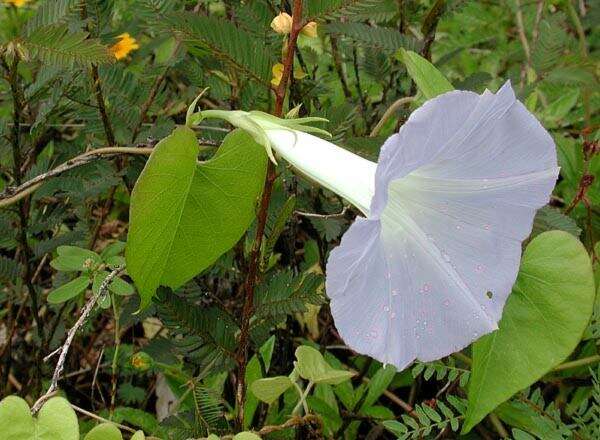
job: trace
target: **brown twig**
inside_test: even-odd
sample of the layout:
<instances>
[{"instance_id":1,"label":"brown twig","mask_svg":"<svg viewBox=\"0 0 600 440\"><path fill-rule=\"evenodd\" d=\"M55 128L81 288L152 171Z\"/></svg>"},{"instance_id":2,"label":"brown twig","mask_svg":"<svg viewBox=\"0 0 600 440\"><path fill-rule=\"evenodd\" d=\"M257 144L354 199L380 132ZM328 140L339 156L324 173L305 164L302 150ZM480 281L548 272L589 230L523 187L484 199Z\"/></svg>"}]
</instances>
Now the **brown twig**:
<instances>
[{"instance_id":1,"label":"brown twig","mask_svg":"<svg viewBox=\"0 0 600 440\"><path fill-rule=\"evenodd\" d=\"M40 340L40 346L36 353L36 375L34 383L37 389L41 384L41 351L45 344L45 339L44 328L39 315L39 308L37 292L32 282L32 271L31 262L33 254L27 239L27 231L29 219L29 204L25 201L21 201L18 208L19 220L19 227L17 237L21 252L21 256L23 267L23 280L28 290L31 302L32 313L36 324L38 336ZM22 170L22 152L23 146L21 143L21 121L25 106L25 100L24 95L19 83L19 75L18 68L20 59L16 51L8 72L8 78L10 86L13 103L12 147L13 157L13 176L17 184L21 184L23 175ZM35 392L39 392L38 388Z\"/></svg>"},{"instance_id":2,"label":"brown twig","mask_svg":"<svg viewBox=\"0 0 600 440\"><path fill-rule=\"evenodd\" d=\"M330 42L332 50L332 54L333 64L341 84L343 93L346 99L351 99L351 93L348 84L341 55L337 43L337 39L334 35L330 35Z\"/></svg>"},{"instance_id":3,"label":"brown twig","mask_svg":"<svg viewBox=\"0 0 600 440\"><path fill-rule=\"evenodd\" d=\"M238 428L242 429L244 425L244 407L246 391L245 375L248 356L249 334L249 326L254 307L254 290L258 280L258 272L260 264L260 252L265 229L271 193L276 177L275 166L269 161L265 183L257 216L257 223L256 234L250 254L248 271L243 290L245 297L243 308L237 357L238 371L236 392L237 416L236 420ZM284 67L280 83L274 89L276 99L274 115L280 117L283 112L283 105L287 89L287 85L291 75L297 39L303 26L302 19L302 0L294 0L292 17L293 17L292 27L289 37L287 51L284 62Z\"/></svg>"},{"instance_id":4,"label":"brown twig","mask_svg":"<svg viewBox=\"0 0 600 440\"><path fill-rule=\"evenodd\" d=\"M108 291L108 287L115 277L119 275L124 269L120 267L110 272L101 284L97 293L92 295L83 308L79 318L67 334L66 340L62 346L45 357L44 361L48 360L56 354L60 353L59 359L56 365L52 378L50 386L45 394L36 401L31 410L33 414L37 413L45 401L54 394L57 389L59 380L61 376L69 349L76 333L83 325L89 316L99 298Z\"/></svg>"},{"instance_id":5,"label":"brown twig","mask_svg":"<svg viewBox=\"0 0 600 440\"><path fill-rule=\"evenodd\" d=\"M420 54L425 58L431 61L431 47L435 39L435 36L438 23L445 9L445 0L437 0L430 9L423 23L421 30L424 38L423 47Z\"/></svg>"},{"instance_id":6,"label":"brown twig","mask_svg":"<svg viewBox=\"0 0 600 440\"><path fill-rule=\"evenodd\" d=\"M544 4L544 0L537 0L536 14L533 28L532 33L532 44L535 45L539 36L539 25L540 25L543 14Z\"/></svg>"},{"instance_id":7,"label":"brown twig","mask_svg":"<svg viewBox=\"0 0 600 440\"><path fill-rule=\"evenodd\" d=\"M113 129L107 112L98 70L98 66L94 64L91 68L91 74L93 83L92 85L94 93L96 98L99 111L104 129L105 134L108 147L116 145L116 143Z\"/></svg>"},{"instance_id":8,"label":"brown twig","mask_svg":"<svg viewBox=\"0 0 600 440\"><path fill-rule=\"evenodd\" d=\"M135 434L136 430L130 427L115 422L104 418L88 411L77 406L72 404L70 405L75 411L97 420L104 423L108 423L112 424L120 429L127 431Z\"/></svg>"},{"instance_id":9,"label":"brown twig","mask_svg":"<svg viewBox=\"0 0 600 440\"><path fill-rule=\"evenodd\" d=\"M520 0L516 0L516 10L515 15L519 39L520 39L526 59L525 65L521 67L520 84L521 90L524 86L528 71L531 67L532 63L530 46L526 35L521 4Z\"/></svg>"},{"instance_id":10,"label":"brown twig","mask_svg":"<svg viewBox=\"0 0 600 440\"><path fill-rule=\"evenodd\" d=\"M125 154L137 154L150 155L154 148L122 147L106 147L88 151L67 161L53 169L15 187L10 187L0 194L0 208L10 205L22 199L33 192L40 187L43 182L64 172L88 163L101 157Z\"/></svg>"},{"instance_id":11,"label":"brown twig","mask_svg":"<svg viewBox=\"0 0 600 440\"><path fill-rule=\"evenodd\" d=\"M402 97L397 100L393 103L388 108L382 116L380 120L372 130L369 136L371 137L375 137L378 135L385 124L395 113L402 106L414 101L415 97Z\"/></svg>"},{"instance_id":12,"label":"brown twig","mask_svg":"<svg viewBox=\"0 0 600 440\"><path fill-rule=\"evenodd\" d=\"M297 215L310 218L328 219L344 217L346 213L349 209L351 207L347 206L344 206L341 212L332 214L322 214L312 213L300 211L294 211L294 214Z\"/></svg>"},{"instance_id":13,"label":"brown twig","mask_svg":"<svg viewBox=\"0 0 600 440\"><path fill-rule=\"evenodd\" d=\"M291 427L302 426L311 424L315 424L322 427L322 421L320 417L312 414L308 414L301 417L299 416L295 416L291 418L281 425L267 425L261 428L258 432L259 435L262 436L283 430Z\"/></svg>"}]
</instances>

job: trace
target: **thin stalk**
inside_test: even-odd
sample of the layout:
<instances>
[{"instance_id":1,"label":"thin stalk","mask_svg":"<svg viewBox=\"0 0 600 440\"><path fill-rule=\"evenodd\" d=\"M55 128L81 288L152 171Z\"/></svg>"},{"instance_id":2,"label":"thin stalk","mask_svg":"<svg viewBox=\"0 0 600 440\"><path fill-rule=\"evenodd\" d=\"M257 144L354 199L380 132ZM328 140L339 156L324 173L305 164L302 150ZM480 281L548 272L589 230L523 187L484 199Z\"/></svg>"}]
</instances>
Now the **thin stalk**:
<instances>
[{"instance_id":1,"label":"thin stalk","mask_svg":"<svg viewBox=\"0 0 600 440\"><path fill-rule=\"evenodd\" d=\"M337 38L331 34L330 38L330 42L332 50L332 57L335 69L341 85L343 93L346 99L351 99L351 93L348 84L341 55L338 47Z\"/></svg>"},{"instance_id":2,"label":"thin stalk","mask_svg":"<svg viewBox=\"0 0 600 440\"><path fill-rule=\"evenodd\" d=\"M404 97L400 98L390 105L383 115L380 120L372 130L369 136L371 137L375 137L378 135L385 124L395 113L402 106L414 101L415 97Z\"/></svg>"},{"instance_id":3,"label":"thin stalk","mask_svg":"<svg viewBox=\"0 0 600 440\"><path fill-rule=\"evenodd\" d=\"M489 420L496 431L500 436L501 438L506 439L510 438L509 434L506 430L504 426L501 421L495 413L490 413L488 417Z\"/></svg>"},{"instance_id":4,"label":"thin stalk","mask_svg":"<svg viewBox=\"0 0 600 440\"><path fill-rule=\"evenodd\" d=\"M356 45L353 48L353 65L355 77L355 85L359 99L361 115L364 120L366 125L368 125L368 121L366 117L367 109L367 103L366 98L363 91L360 77L358 61L358 55Z\"/></svg>"},{"instance_id":5,"label":"thin stalk","mask_svg":"<svg viewBox=\"0 0 600 440\"><path fill-rule=\"evenodd\" d=\"M114 317L114 341L115 345L113 357L111 365L111 398L110 403L109 418L112 419L114 413L116 400L117 384L118 361L121 338L120 331L120 325L119 312L116 295L113 295L111 303Z\"/></svg>"},{"instance_id":6,"label":"thin stalk","mask_svg":"<svg viewBox=\"0 0 600 440\"><path fill-rule=\"evenodd\" d=\"M136 433L136 430L130 427L115 422L104 418L70 403L71 408L77 412L78 412L99 421L112 424L120 429L124 430L131 433Z\"/></svg>"},{"instance_id":7,"label":"thin stalk","mask_svg":"<svg viewBox=\"0 0 600 440\"><path fill-rule=\"evenodd\" d=\"M435 36L438 23L445 9L446 0L436 0L434 4L433 4L424 20L421 30L424 40L421 55L425 58L431 61L431 47L435 39Z\"/></svg>"},{"instance_id":8,"label":"thin stalk","mask_svg":"<svg viewBox=\"0 0 600 440\"><path fill-rule=\"evenodd\" d=\"M299 400L292 412L292 415L297 415L299 410L302 406L306 415L309 412L307 402L306 404L306 399L314 384L311 380L307 386L303 393L302 390L297 384L295 384L297 389L299 393Z\"/></svg>"},{"instance_id":9,"label":"thin stalk","mask_svg":"<svg viewBox=\"0 0 600 440\"><path fill-rule=\"evenodd\" d=\"M39 393L41 385L41 364L42 350L45 345L45 339L44 328L39 315L38 294L32 282L32 272L31 261L33 254L27 239L27 230L29 218L29 205L26 200L21 200L18 207L19 221L18 240L21 251L21 256L23 267L23 280L28 290L31 302L32 313L36 324L38 337L40 340L40 344L36 353L36 374L34 384L36 394ZM13 176L17 184L20 185L22 181L22 148L20 132L22 115L25 105L24 96L19 84L18 64L20 60L19 55L15 52L13 61L9 69L9 80L13 103L12 149L13 155ZM10 366L10 359L8 362Z\"/></svg>"},{"instance_id":10,"label":"thin stalk","mask_svg":"<svg viewBox=\"0 0 600 440\"><path fill-rule=\"evenodd\" d=\"M591 356L563 363L555 367L552 371L556 372L565 370L575 368L581 367L594 364L600 362L600 354Z\"/></svg>"},{"instance_id":11,"label":"thin stalk","mask_svg":"<svg viewBox=\"0 0 600 440\"><path fill-rule=\"evenodd\" d=\"M20 184L16 187L7 189L2 193L0 193L0 208L8 206L21 200L39 188L43 182L68 170L78 167L96 159L106 156L112 156L122 154L137 154L148 155L152 153L153 148L123 147L106 147L88 151L69 160L49 171Z\"/></svg>"},{"instance_id":12,"label":"thin stalk","mask_svg":"<svg viewBox=\"0 0 600 440\"><path fill-rule=\"evenodd\" d=\"M575 28L578 37L580 49L580 54L584 61L587 61L588 57L588 51L586 41L585 32L577 12L573 6L571 0L567 0L565 1L568 13ZM587 87L582 87L583 102L584 108L584 114L586 127L591 127L591 109L589 96L590 94Z\"/></svg>"}]
</instances>

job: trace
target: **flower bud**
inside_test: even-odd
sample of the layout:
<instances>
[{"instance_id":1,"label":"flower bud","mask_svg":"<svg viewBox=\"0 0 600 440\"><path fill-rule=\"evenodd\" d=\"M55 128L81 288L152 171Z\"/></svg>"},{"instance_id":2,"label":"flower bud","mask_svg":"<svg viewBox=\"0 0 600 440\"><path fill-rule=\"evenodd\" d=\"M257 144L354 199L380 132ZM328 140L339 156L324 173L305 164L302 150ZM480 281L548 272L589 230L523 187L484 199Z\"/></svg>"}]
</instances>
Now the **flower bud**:
<instances>
[{"instance_id":1,"label":"flower bud","mask_svg":"<svg viewBox=\"0 0 600 440\"><path fill-rule=\"evenodd\" d=\"M282 12L271 21L271 27L276 33L281 34L288 34L291 32L292 24L292 18L288 13Z\"/></svg>"},{"instance_id":2,"label":"flower bud","mask_svg":"<svg viewBox=\"0 0 600 440\"><path fill-rule=\"evenodd\" d=\"M153 364L153 360L147 353L143 352L138 352L131 357L130 361L133 368L138 371L142 372L146 371L151 368Z\"/></svg>"},{"instance_id":3,"label":"flower bud","mask_svg":"<svg viewBox=\"0 0 600 440\"><path fill-rule=\"evenodd\" d=\"M317 29L317 23L313 21L311 21L304 26L301 31L301 34L307 37L311 38L315 38L318 36Z\"/></svg>"}]
</instances>

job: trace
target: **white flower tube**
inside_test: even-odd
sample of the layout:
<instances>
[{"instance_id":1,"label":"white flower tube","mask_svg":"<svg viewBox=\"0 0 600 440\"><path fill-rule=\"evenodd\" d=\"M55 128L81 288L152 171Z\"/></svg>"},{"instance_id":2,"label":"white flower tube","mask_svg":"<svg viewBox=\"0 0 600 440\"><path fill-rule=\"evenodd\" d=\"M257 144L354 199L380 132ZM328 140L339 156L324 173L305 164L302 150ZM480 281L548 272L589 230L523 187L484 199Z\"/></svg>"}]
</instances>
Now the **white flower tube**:
<instances>
[{"instance_id":1,"label":"white flower tube","mask_svg":"<svg viewBox=\"0 0 600 440\"><path fill-rule=\"evenodd\" d=\"M446 93L428 101L411 115L398 133L390 137L382 147L377 165L332 144L303 132L320 130L304 125L319 118L282 120L259 112L228 112L208 110L197 117L220 117L247 131L270 152L271 148L303 174L350 201L367 216L356 219L342 238L340 246L331 251L326 268L326 290L337 329L347 344L356 351L403 369L416 359L429 361L446 356L465 347L481 336L495 330L517 275L521 253L521 242L529 236L536 210L547 203L558 174L555 145L551 137L530 112L516 99L510 84L506 83L496 94L455 91Z\"/></svg>"},{"instance_id":2,"label":"white flower tube","mask_svg":"<svg viewBox=\"0 0 600 440\"><path fill-rule=\"evenodd\" d=\"M375 191L375 173L377 164L361 157L320 138L307 133L282 129L267 129L266 134L270 141L273 150L302 174L326 188L336 193L351 203L368 216L370 203Z\"/></svg>"}]
</instances>

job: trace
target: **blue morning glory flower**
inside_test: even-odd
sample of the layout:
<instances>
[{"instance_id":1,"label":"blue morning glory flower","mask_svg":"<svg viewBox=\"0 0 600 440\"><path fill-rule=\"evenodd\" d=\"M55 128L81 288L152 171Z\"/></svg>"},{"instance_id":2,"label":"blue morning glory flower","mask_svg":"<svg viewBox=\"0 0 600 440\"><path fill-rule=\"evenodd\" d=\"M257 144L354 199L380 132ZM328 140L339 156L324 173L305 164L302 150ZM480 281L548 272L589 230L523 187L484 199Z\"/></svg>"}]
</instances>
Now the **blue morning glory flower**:
<instances>
[{"instance_id":1,"label":"blue morning glory flower","mask_svg":"<svg viewBox=\"0 0 600 440\"><path fill-rule=\"evenodd\" d=\"M547 203L558 175L555 145L550 135L516 97L508 81L496 94L487 91L480 95L466 91L452 91L425 102L383 146L376 164L305 132L310 128L302 124L315 120L282 120L257 112L231 112L226 116L202 112L204 117L223 116L235 125L246 127L253 124L253 136L286 160L301 173L345 198L365 214L354 222L342 238L341 244L330 253L326 269L326 290L337 329L348 346L358 352L403 369L415 360L432 361L462 349L483 335L495 330L517 275L521 254L521 243L530 234L536 210Z\"/></svg>"}]
</instances>

